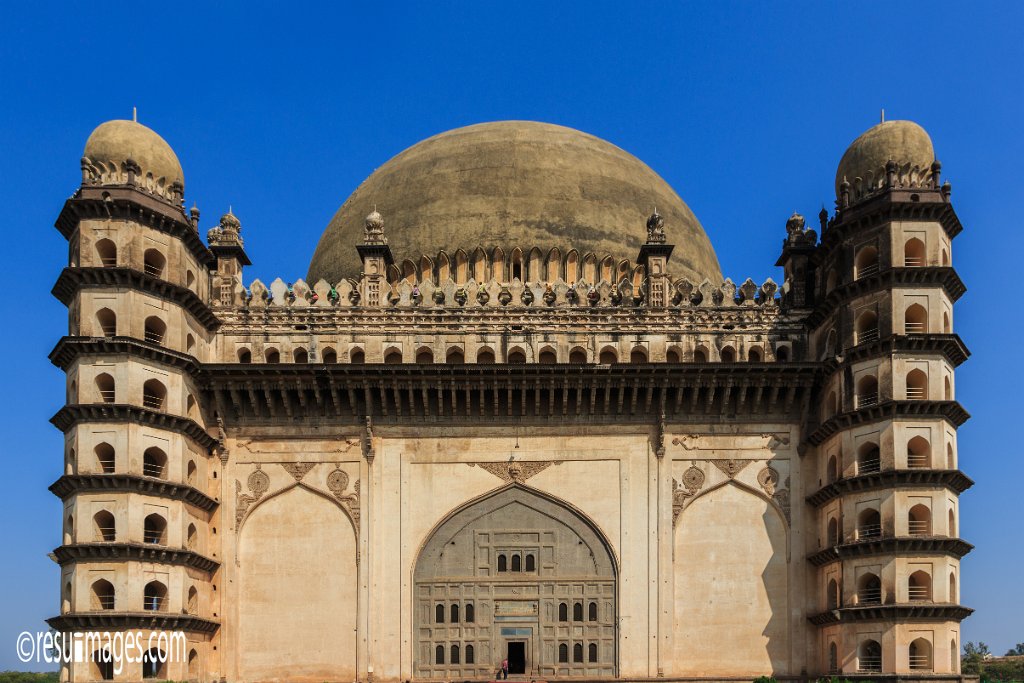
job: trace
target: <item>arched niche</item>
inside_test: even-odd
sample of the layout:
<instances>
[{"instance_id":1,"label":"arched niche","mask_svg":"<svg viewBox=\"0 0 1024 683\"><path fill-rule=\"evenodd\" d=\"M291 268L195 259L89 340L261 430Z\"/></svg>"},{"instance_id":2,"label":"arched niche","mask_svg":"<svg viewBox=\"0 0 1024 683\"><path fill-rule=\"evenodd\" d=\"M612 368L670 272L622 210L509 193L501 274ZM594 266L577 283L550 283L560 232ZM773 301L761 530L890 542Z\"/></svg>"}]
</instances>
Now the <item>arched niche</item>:
<instances>
[{"instance_id":1,"label":"arched niche","mask_svg":"<svg viewBox=\"0 0 1024 683\"><path fill-rule=\"evenodd\" d=\"M508 657L513 665L515 654L508 647L522 642L527 676L582 675L592 671L604 676L616 676L617 598L617 561L609 542L594 522L564 500L518 483L512 483L471 501L452 511L429 532L418 554L413 571L413 603L414 673L415 677L451 680L454 675L483 677L493 675L492 664ZM596 624L602 626L596 662L558 662L556 628L560 602L596 602ZM455 665L448 658L439 663L434 649L442 637L450 642L475 640L477 666ZM474 604L475 623L435 623L438 604L449 610L452 604ZM512 557L524 558L517 573ZM505 557L504 569L498 566L501 555ZM528 555L536 558L536 565L527 562Z\"/></svg>"},{"instance_id":2,"label":"arched niche","mask_svg":"<svg viewBox=\"0 0 1024 683\"><path fill-rule=\"evenodd\" d=\"M789 620L790 594L787 520L776 502L762 493L740 482L731 479L699 493L681 512L674 534L674 661L679 663L680 671L665 671L666 675L685 675L687 671L700 670L704 675L728 677L749 675L750 671L788 671L792 636ZM729 657L719 657L722 642L732 643Z\"/></svg>"},{"instance_id":3,"label":"arched niche","mask_svg":"<svg viewBox=\"0 0 1024 683\"><path fill-rule=\"evenodd\" d=\"M351 518L343 507L327 495L298 483L264 498L251 508L238 531L238 651L248 653L239 662L240 680L280 680L297 677L309 680L356 680L357 542ZM316 609L296 609L296 605L316 605ZM293 656L296 651L304 654L298 660Z\"/></svg>"}]
</instances>

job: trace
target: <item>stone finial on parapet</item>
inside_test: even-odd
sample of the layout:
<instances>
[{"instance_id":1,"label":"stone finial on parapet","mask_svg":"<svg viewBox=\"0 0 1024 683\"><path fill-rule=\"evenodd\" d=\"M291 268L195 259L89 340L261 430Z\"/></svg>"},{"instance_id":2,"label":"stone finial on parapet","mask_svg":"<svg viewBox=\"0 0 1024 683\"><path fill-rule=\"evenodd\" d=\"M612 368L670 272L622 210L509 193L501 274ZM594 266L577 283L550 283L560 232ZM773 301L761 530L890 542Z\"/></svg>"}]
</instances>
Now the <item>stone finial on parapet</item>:
<instances>
[{"instance_id":1,"label":"stone finial on parapet","mask_svg":"<svg viewBox=\"0 0 1024 683\"><path fill-rule=\"evenodd\" d=\"M666 244L666 238L663 216L659 215L655 207L654 211L647 221L647 244Z\"/></svg>"},{"instance_id":2,"label":"stone finial on parapet","mask_svg":"<svg viewBox=\"0 0 1024 683\"><path fill-rule=\"evenodd\" d=\"M218 226L209 230L207 236L210 251L218 258L213 284L212 299L220 305L239 305L244 303L241 294L245 290L242 286L242 268L251 264L244 250L240 221L230 210L220 218ZM199 214L198 209L193 209L192 214L193 220L198 224Z\"/></svg>"},{"instance_id":3,"label":"stone finial on parapet","mask_svg":"<svg viewBox=\"0 0 1024 683\"><path fill-rule=\"evenodd\" d=\"M644 269L646 276L645 286L640 293L649 306L655 308L662 308L669 305L671 298L669 294L670 282L668 275L668 262L673 250L674 246L666 243L666 237L664 219L655 209L647 220L647 242L641 246L637 264Z\"/></svg>"},{"instance_id":4,"label":"stone finial on parapet","mask_svg":"<svg viewBox=\"0 0 1024 683\"><path fill-rule=\"evenodd\" d=\"M375 209L366 216L364 226L364 244L387 244L387 239L384 232L384 220L382 215Z\"/></svg>"},{"instance_id":5,"label":"stone finial on parapet","mask_svg":"<svg viewBox=\"0 0 1024 683\"><path fill-rule=\"evenodd\" d=\"M364 228L364 242L356 246L362 262L361 298L364 305L375 307L388 300L386 289L388 285L386 276L388 268L395 262L384 232L384 218L375 208L365 219Z\"/></svg>"}]
</instances>

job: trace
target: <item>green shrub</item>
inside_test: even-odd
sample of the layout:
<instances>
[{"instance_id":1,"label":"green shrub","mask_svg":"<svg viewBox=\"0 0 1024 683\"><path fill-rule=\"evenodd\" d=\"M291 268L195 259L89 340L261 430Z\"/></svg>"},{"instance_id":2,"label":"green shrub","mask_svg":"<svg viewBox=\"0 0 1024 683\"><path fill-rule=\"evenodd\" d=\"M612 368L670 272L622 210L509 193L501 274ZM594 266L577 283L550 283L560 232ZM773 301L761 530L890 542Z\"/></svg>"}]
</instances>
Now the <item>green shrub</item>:
<instances>
[{"instance_id":1,"label":"green shrub","mask_svg":"<svg viewBox=\"0 0 1024 683\"><path fill-rule=\"evenodd\" d=\"M58 683L59 679L59 672L55 671L51 672L31 672L5 671L0 673L0 683Z\"/></svg>"}]
</instances>

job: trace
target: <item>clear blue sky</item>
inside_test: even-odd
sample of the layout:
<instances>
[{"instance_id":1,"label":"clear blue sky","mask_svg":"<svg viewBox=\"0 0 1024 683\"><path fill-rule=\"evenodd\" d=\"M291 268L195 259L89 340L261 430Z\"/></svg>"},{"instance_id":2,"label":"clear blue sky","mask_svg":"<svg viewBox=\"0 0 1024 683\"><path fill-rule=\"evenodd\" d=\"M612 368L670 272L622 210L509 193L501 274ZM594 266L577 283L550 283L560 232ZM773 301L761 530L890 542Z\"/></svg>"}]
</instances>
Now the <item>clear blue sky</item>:
<instances>
[{"instance_id":1,"label":"clear blue sky","mask_svg":"<svg viewBox=\"0 0 1024 683\"><path fill-rule=\"evenodd\" d=\"M254 278L303 277L320 233L337 207L365 176L400 150L434 133L488 119L534 119L572 126L610 140L644 160L671 184L701 219L731 279L782 277L774 266L787 217L796 209L813 219L824 202L831 207L834 169L847 144L880 117L914 119L930 132L965 230L954 244L954 263L970 289L956 307L955 326L975 355L958 372L958 397L974 416L960 431L961 466L978 484L963 497L962 535L978 547L963 562L962 601L978 611L963 624L963 640L985 640L998 654L1024 638L1021 438L1021 359L1022 162L1024 3L827 3L816 1L776 8L766 3L419 3L413 7L360 2L360 9L315 9L298 2L207 6L74 3L61 7L25 2L6 5L0 44L0 199L7 208L2 256L7 291L0 301L10 355L3 374L2 438L0 669L16 667L14 636L58 612L58 569L45 555L60 542L60 502L45 489L60 473L62 438L47 420L63 402L63 379L45 357L66 329L66 311L49 293L68 250L52 222L80 181L79 158L90 130L105 119L130 117L132 107L174 147L186 171L187 203L199 203L203 233L230 204L242 221Z\"/></svg>"}]
</instances>

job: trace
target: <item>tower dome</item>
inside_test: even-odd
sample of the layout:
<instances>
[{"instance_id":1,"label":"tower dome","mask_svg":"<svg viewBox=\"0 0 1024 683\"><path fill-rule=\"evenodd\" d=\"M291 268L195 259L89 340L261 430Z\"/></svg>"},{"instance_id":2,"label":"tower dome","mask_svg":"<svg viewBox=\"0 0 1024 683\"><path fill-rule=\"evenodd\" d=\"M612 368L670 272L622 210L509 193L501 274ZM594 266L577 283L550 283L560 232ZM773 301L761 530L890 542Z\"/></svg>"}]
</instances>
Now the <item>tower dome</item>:
<instances>
[{"instance_id":1,"label":"tower dome","mask_svg":"<svg viewBox=\"0 0 1024 683\"><path fill-rule=\"evenodd\" d=\"M883 121L862 134L848 147L839 164L835 180L836 196L840 197L841 185L844 179L850 184L855 196L861 196L881 187L885 181L887 163L890 159L895 162L897 176L903 185L918 185L931 175L931 167L935 159L932 142L927 132L915 122L904 120Z\"/></svg>"},{"instance_id":2,"label":"tower dome","mask_svg":"<svg viewBox=\"0 0 1024 683\"><path fill-rule=\"evenodd\" d=\"M645 222L655 206L663 218L668 242L676 245L671 264L672 274L699 282L705 278L721 282L720 268L709 239L694 214L665 181L640 160L604 140L570 128L538 122L508 121L479 124L442 133L407 148L370 175L348 198L330 221L312 258L308 276L310 283L323 278L331 282L359 274L361 267L355 246L363 240L366 216L377 206L387 221L386 237L396 259L434 257L441 251L501 247L507 253L516 247L569 249L633 260L646 238Z\"/></svg>"},{"instance_id":3,"label":"tower dome","mask_svg":"<svg viewBox=\"0 0 1024 683\"><path fill-rule=\"evenodd\" d=\"M168 187L177 180L184 189L184 175L179 161L173 150L163 138L151 129L135 121L125 120L112 120L101 124L93 131L87 140L83 154L83 164L88 164L101 183L107 182L118 183L123 175L125 161L131 160L138 164L143 179L151 176L156 187Z\"/></svg>"}]
</instances>

